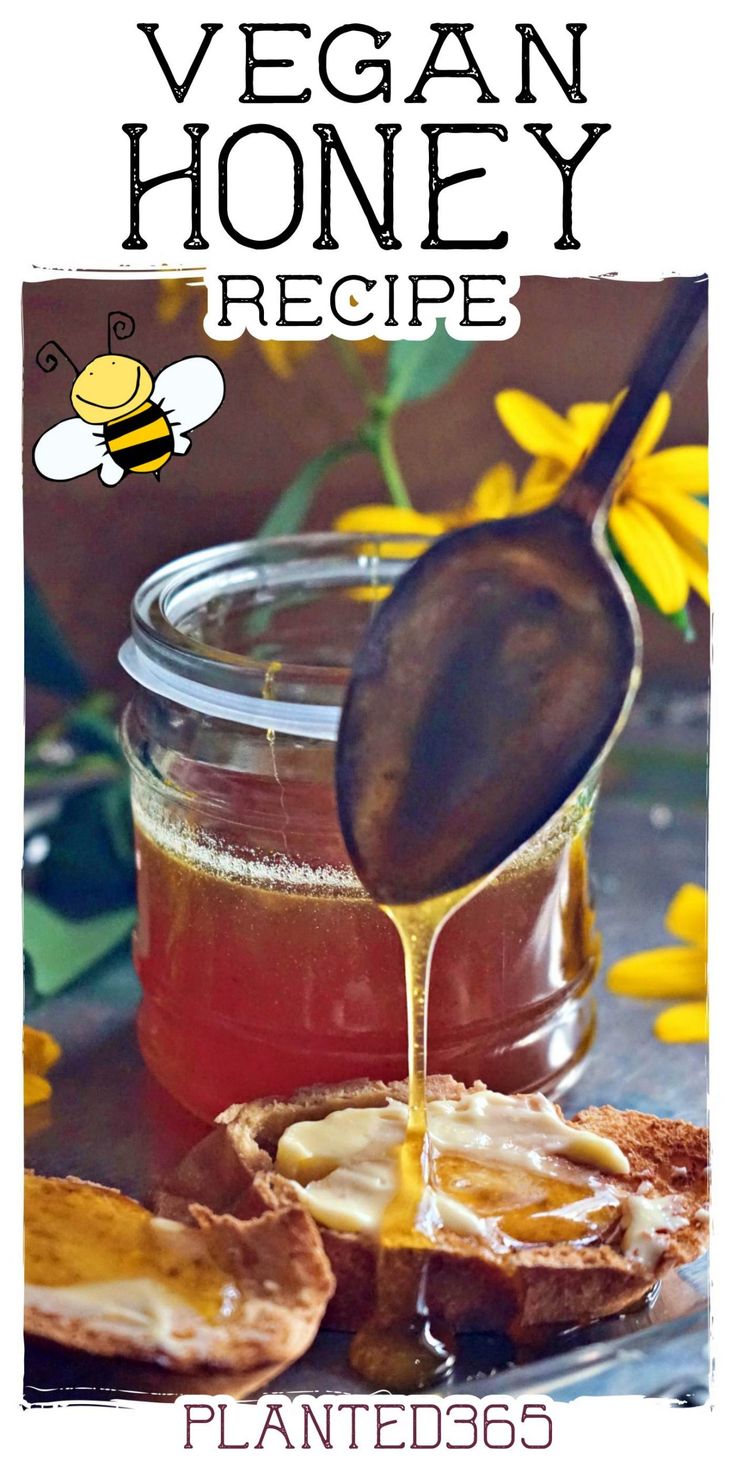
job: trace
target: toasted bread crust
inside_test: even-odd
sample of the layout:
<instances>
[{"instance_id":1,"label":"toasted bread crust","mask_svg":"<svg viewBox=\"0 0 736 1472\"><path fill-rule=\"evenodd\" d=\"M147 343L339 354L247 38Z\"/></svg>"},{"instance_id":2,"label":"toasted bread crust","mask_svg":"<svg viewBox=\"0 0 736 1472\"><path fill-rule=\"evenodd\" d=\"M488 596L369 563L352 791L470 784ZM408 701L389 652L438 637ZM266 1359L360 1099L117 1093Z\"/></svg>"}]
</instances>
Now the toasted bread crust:
<instances>
[{"instance_id":1,"label":"toasted bread crust","mask_svg":"<svg viewBox=\"0 0 736 1472\"><path fill-rule=\"evenodd\" d=\"M133 1335L123 1322L112 1321L103 1314L75 1316L58 1312L51 1294L44 1303L44 1288L30 1287L31 1302L26 1303L24 1325L27 1333L101 1356L122 1356L182 1371L203 1368L249 1372L248 1388L257 1388L301 1356L312 1342L335 1284L318 1230L301 1205L291 1200L245 1219L215 1214L208 1206L192 1203L186 1225L202 1233L207 1253L235 1282L242 1298L230 1318L212 1325L192 1310L180 1331L162 1337L155 1324ZM103 1194L120 1197L121 1193L110 1188L94 1187Z\"/></svg>"},{"instance_id":2,"label":"toasted bread crust","mask_svg":"<svg viewBox=\"0 0 736 1472\"><path fill-rule=\"evenodd\" d=\"M676 1210L687 1219L687 1225L672 1233L655 1272L623 1254L613 1241L582 1247L561 1243L515 1249L499 1255L477 1240L446 1232L442 1244L429 1249L428 1308L457 1329L502 1330L521 1340L540 1329L602 1318L636 1305L671 1266L692 1260L705 1250L708 1226L702 1211L708 1198L707 1131L689 1124L606 1107L583 1110L570 1122L614 1140L629 1157L631 1175L615 1178L622 1198L641 1190L676 1197ZM292 1185L274 1170L273 1159L280 1136L290 1124L348 1107L380 1107L390 1098L407 1100L407 1081L389 1083L360 1079L339 1086L329 1085L300 1090L290 1099L265 1099L228 1109L219 1117L214 1130L185 1160L181 1169L167 1179L155 1200L160 1213L184 1220L193 1184L201 1201L213 1199L239 1217L250 1218L296 1201ZM373 1309L378 1244L365 1236L319 1228L338 1285L323 1320L327 1327L355 1330ZM450 1076L438 1075L427 1079L428 1099L460 1098L469 1091ZM398 1276L413 1269L417 1254L391 1253L390 1270Z\"/></svg>"}]
</instances>

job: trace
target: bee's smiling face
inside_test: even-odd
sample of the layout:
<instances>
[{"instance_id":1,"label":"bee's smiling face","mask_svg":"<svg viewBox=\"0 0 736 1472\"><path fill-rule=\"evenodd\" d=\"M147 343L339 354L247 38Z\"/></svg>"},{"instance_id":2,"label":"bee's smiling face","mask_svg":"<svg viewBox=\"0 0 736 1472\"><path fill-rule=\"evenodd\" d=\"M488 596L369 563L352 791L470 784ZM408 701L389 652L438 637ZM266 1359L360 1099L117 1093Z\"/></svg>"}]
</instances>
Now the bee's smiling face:
<instances>
[{"instance_id":1,"label":"bee's smiling face","mask_svg":"<svg viewBox=\"0 0 736 1472\"><path fill-rule=\"evenodd\" d=\"M124 414L132 412L146 401L152 392L153 380L147 368L134 358L118 355L103 355L92 360L77 377L71 390L71 404L80 418L89 424L104 424Z\"/></svg>"}]
</instances>

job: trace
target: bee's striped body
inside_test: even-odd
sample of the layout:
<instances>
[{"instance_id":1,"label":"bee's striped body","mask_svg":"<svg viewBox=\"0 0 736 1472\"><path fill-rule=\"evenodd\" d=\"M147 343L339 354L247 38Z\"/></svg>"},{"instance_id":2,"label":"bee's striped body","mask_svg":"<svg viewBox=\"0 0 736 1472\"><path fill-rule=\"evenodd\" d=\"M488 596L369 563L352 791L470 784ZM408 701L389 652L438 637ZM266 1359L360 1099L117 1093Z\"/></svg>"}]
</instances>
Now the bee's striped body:
<instances>
[{"instance_id":1,"label":"bee's striped body","mask_svg":"<svg viewBox=\"0 0 736 1472\"><path fill-rule=\"evenodd\" d=\"M124 471L135 473L158 473L174 452L174 435L163 410L148 400L131 412L105 424L103 430L106 448L115 463Z\"/></svg>"}]
</instances>

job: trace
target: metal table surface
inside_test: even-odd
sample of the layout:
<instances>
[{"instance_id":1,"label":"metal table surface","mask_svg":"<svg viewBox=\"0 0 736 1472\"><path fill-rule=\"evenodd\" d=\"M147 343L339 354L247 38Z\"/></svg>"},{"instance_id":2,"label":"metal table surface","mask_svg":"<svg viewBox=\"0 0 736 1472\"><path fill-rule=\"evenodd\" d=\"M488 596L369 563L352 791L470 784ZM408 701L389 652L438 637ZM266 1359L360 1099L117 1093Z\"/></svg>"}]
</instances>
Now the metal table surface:
<instances>
[{"instance_id":1,"label":"metal table surface","mask_svg":"<svg viewBox=\"0 0 736 1472\"><path fill-rule=\"evenodd\" d=\"M202 1135L205 1127L183 1111L147 1073L137 1048L134 1022L139 990L129 956L120 953L56 999L35 1007L28 1020L58 1037L64 1056L54 1071L52 1101L26 1113L26 1162L42 1174L76 1174L145 1198L153 1183ZM630 952L667 943L661 923L668 901L682 882L705 882L706 711L704 697L654 697L638 708L608 767L592 842L592 870L605 949L604 966ZM679 1278L652 1308L568 1337L542 1359L508 1368L504 1347L487 1336L465 1336L463 1360L444 1393L457 1393L460 1385L479 1395L502 1389L512 1394L534 1387L564 1400L581 1393L671 1393L708 1382L706 1275L702 1263ZM598 1102L706 1123L707 1109L707 1049L698 1045L664 1046L653 1037L650 1021L658 1007L612 995L598 982L599 1030L585 1069L565 1096L566 1113ZM345 1336L324 1332L308 1355L269 1389L300 1392L365 1391L365 1386L348 1374ZM34 1347L28 1358L26 1397L30 1403L74 1398L80 1383L79 1358Z\"/></svg>"}]
</instances>

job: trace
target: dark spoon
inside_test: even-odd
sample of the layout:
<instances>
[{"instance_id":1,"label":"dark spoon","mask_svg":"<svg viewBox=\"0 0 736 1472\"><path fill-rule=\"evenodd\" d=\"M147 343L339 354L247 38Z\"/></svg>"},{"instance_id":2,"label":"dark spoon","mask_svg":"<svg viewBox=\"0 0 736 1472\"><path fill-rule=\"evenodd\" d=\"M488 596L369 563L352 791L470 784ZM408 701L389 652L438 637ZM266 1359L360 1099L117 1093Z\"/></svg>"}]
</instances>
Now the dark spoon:
<instances>
[{"instance_id":1,"label":"dark spoon","mask_svg":"<svg viewBox=\"0 0 736 1472\"><path fill-rule=\"evenodd\" d=\"M342 830L354 867L370 895L384 905L412 904L461 888L493 872L558 811L610 746L627 718L640 678L640 627L633 597L607 546L605 531L607 510L639 427L694 337L707 307L707 281L700 278L676 283L669 306L646 344L625 396L594 449L550 508L529 516L477 524L439 539L406 573L376 613L357 652L341 720L337 749L337 795Z\"/></svg>"}]
</instances>

